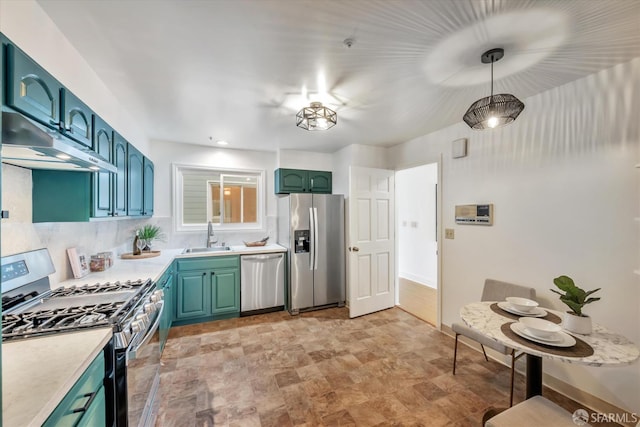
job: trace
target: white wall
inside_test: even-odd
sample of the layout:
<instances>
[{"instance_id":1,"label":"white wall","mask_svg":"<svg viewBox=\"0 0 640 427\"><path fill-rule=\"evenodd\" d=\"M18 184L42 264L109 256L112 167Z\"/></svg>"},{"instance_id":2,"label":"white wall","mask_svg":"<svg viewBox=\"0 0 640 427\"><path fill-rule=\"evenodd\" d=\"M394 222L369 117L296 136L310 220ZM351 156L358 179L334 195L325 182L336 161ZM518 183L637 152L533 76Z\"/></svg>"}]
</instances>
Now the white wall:
<instances>
[{"instance_id":1,"label":"white wall","mask_svg":"<svg viewBox=\"0 0 640 427\"><path fill-rule=\"evenodd\" d=\"M343 194L348 198L349 188L349 167L354 166L376 168L384 169L388 168L387 161L387 149L383 147L375 147L356 144L352 144L332 154L332 169L333 192L336 194Z\"/></svg>"},{"instance_id":2,"label":"white wall","mask_svg":"<svg viewBox=\"0 0 640 427\"><path fill-rule=\"evenodd\" d=\"M640 216L639 171L633 165L640 162L640 132L638 116L640 109L640 63L638 59L524 100L526 108L516 122L504 128L481 132L471 131L463 122L389 149L391 160L396 169L436 161L443 152L443 227L455 229L455 240L443 240L442 305L442 322L447 325L458 320L460 306L479 299L484 279L489 277L535 287L543 305L562 310L566 309L550 290L553 278L563 274L571 276L585 290L600 287L602 300L586 307L586 311L595 321L640 343L639 276L632 272L640 267L639 222L632 219ZM632 411L640 412L640 363L619 368L592 368L544 361L545 372L607 401ZM495 204L495 222L493 227L459 226L454 223L454 205L488 201ZM462 137L469 137L469 157L451 160L451 141Z\"/></svg>"},{"instance_id":3,"label":"white wall","mask_svg":"<svg viewBox=\"0 0 640 427\"><path fill-rule=\"evenodd\" d=\"M148 155L149 148L147 136L137 123L134 117L135 112L130 112L118 100L38 4L33 0L0 0L0 31L82 100L139 150Z\"/></svg>"},{"instance_id":4,"label":"white wall","mask_svg":"<svg viewBox=\"0 0 640 427\"><path fill-rule=\"evenodd\" d=\"M159 141L151 141L151 153L155 163L155 201L153 221L162 227L168 237L168 241L164 244L169 247L177 247L200 246L204 245L206 238L206 230L195 232L176 232L173 223L173 185L172 170L173 164L201 166L230 169L261 170L265 171L266 226L264 230L249 232L216 231L220 241L231 245L242 244L243 240L249 241L258 240L268 235L273 243L277 238L276 222L277 208L277 201L274 191L274 171L276 167L276 153L268 152L230 149L188 144ZM289 167L302 168L299 166L293 165Z\"/></svg>"},{"instance_id":5,"label":"white wall","mask_svg":"<svg viewBox=\"0 0 640 427\"><path fill-rule=\"evenodd\" d=\"M333 156L329 153L320 153L308 151L290 150L280 149L277 153L277 168L285 168L298 169L315 170L328 171L332 170L332 162Z\"/></svg>"},{"instance_id":6,"label":"white wall","mask_svg":"<svg viewBox=\"0 0 640 427\"><path fill-rule=\"evenodd\" d=\"M437 289L437 265L436 216L436 186L438 178L437 163L411 168L397 171L395 175L396 224L397 224L398 253L397 257L398 261L397 271L399 276Z\"/></svg>"}]
</instances>

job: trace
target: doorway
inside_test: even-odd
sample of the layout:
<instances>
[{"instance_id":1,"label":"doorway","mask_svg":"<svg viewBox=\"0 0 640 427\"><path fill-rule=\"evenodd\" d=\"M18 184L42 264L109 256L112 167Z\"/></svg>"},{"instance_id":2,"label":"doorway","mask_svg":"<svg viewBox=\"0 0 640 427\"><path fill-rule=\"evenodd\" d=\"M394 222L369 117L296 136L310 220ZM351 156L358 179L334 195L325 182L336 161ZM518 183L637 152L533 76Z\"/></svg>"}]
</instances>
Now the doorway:
<instances>
[{"instance_id":1,"label":"doorway","mask_svg":"<svg viewBox=\"0 0 640 427\"><path fill-rule=\"evenodd\" d=\"M400 308L435 326L438 324L438 235L438 206L437 201L439 172L437 162L397 171L395 176L396 192L396 220L398 260L397 270L397 280L398 286L397 303Z\"/></svg>"}]
</instances>

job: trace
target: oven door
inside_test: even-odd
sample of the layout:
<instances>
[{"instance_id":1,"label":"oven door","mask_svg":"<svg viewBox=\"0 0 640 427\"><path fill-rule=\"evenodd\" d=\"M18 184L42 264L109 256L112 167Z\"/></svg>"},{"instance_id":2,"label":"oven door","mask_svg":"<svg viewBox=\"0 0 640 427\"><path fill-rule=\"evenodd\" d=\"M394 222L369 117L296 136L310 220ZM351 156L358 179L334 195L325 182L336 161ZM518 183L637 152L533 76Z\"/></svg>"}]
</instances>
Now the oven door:
<instances>
[{"instance_id":1,"label":"oven door","mask_svg":"<svg viewBox=\"0 0 640 427\"><path fill-rule=\"evenodd\" d=\"M152 426L158 411L156 406L160 403L155 397L159 386L159 373L161 352L159 334L159 325L164 307L164 301L159 303L161 308L155 312L155 317L152 321L150 328L133 339L126 351L127 364L126 369L127 403L128 427L147 426Z\"/></svg>"}]
</instances>

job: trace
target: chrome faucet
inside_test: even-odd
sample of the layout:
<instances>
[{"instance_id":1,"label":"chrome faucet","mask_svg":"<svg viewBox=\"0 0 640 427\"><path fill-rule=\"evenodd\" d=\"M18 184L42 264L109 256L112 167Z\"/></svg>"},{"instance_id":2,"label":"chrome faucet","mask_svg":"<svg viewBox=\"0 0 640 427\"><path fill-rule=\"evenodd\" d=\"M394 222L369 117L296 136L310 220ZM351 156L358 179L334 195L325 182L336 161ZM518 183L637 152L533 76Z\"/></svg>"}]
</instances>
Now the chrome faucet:
<instances>
[{"instance_id":1,"label":"chrome faucet","mask_svg":"<svg viewBox=\"0 0 640 427\"><path fill-rule=\"evenodd\" d=\"M218 242L218 238L214 235L213 226L212 222L210 221L208 222L207 237L207 247L211 247L215 246L213 245Z\"/></svg>"}]
</instances>

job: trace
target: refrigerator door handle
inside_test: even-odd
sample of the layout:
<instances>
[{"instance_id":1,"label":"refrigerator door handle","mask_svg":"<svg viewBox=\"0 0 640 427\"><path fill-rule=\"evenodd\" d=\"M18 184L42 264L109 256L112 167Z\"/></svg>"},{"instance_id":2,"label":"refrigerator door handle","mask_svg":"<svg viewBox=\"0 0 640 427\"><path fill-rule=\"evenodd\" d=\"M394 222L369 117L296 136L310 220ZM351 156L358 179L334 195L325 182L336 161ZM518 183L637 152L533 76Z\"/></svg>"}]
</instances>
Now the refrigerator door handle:
<instances>
[{"instance_id":1,"label":"refrigerator door handle","mask_svg":"<svg viewBox=\"0 0 640 427\"><path fill-rule=\"evenodd\" d=\"M313 241L314 251L314 270L318 270L318 264L319 240L318 235L319 237L318 222L318 217L317 208L313 207L314 215L314 237Z\"/></svg>"},{"instance_id":2,"label":"refrigerator door handle","mask_svg":"<svg viewBox=\"0 0 640 427\"><path fill-rule=\"evenodd\" d=\"M310 270L314 270L315 262L315 243L316 239L315 230L315 226L314 209L311 207L309 207L310 233L311 233L310 237L311 243L310 241L309 268Z\"/></svg>"}]
</instances>

